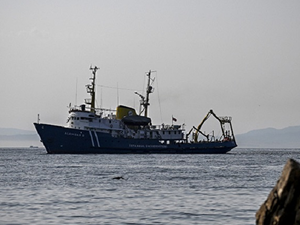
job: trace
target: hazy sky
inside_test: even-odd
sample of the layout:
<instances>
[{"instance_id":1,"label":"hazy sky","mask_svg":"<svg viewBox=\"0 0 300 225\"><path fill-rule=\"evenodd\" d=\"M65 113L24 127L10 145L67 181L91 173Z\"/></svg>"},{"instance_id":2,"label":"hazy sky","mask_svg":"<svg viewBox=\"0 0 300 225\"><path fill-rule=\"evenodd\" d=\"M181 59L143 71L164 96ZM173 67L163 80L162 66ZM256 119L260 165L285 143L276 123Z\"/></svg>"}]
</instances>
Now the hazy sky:
<instances>
[{"instance_id":1,"label":"hazy sky","mask_svg":"<svg viewBox=\"0 0 300 225\"><path fill-rule=\"evenodd\" d=\"M146 73L149 69L157 71L154 85L155 91L151 99L150 114L154 123L170 123L172 115L177 118L179 124L184 122L188 128L199 123L209 110L213 109L216 114L232 116L235 133L243 133L250 130L270 127L281 128L300 124L300 101L299 97L300 73L300 1L225 0L179 0L143 0L96 1L90 0L50 1L23 1L0 0L0 86L1 94L0 127L7 127L34 130L32 123L36 121L39 113L42 122L65 125L68 114L68 106L70 102L80 104L87 95L84 87L89 81L91 64L98 66L97 89L98 106L114 109L118 103L138 108L138 96L134 94L134 90L143 90ZM107 88L99 85L118 88Z\"/></svg>"}]
</instances>

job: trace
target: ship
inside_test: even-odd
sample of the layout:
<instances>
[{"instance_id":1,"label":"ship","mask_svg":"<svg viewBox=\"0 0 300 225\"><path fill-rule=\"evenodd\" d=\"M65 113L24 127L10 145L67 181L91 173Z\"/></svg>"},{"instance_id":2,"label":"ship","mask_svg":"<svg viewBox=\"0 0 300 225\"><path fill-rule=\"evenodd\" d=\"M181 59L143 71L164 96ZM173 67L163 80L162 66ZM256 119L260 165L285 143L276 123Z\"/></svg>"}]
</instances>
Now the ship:
<instances>
[{"instance_id":1,"label":"ship","mask_svg":"<svg viewBox=\"0 0 300 225\"><path fill-rule=\"evenodd\" d=\"M227 116L223 117L217 116L211 109L198 126L194 126L186 133L184 125L177 125L173 123L176 119L172 114L172 124L168 125L167 124L153 125L151 119L148 115L150 96L154 89L152 85L153 78L151 76L152 71L146 72L146 87L144 95L134 91L140 98L140 105L138 114L133 107L122 105L118 105L115 110L95 107L96 103L96 75L99 68L96 66L90 68L92 75L90 79L90 84L86 85L86 89L90 97L85 99L84 103L78 106L69 106L69 113L66 126L41 123L38 115L38 120L34 125L39 136L48 154L222 154L228 152L237 146L231 122L232 118ZM210 116L212 116L219 121L221 133L220 137L216 138L213 134L206 134L201 128Z\"/></svg>"}]
</instances>

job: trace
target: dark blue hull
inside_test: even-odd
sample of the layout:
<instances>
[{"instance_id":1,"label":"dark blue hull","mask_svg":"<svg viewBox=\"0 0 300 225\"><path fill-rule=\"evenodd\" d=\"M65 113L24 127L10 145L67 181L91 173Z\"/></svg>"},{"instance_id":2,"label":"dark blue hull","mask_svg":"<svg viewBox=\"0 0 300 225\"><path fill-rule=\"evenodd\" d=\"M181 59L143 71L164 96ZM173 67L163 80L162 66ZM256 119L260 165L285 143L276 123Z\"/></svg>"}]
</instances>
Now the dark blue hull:
<instances>
[{"instance_id":1,"label":"dark blue hull","mask_svg":"<svg viewBox=\"0 0 300 225\"><path fill-rule=\"evenodd\" d=\"M49 154L220 154L225 153L237 146L235 141L215 142L184 143L176 143L171 140L162 144L160 139L133 139L131 138L113 137L108 133L84 130L81 130L46 124L42 124L34 123L35 127L46 149Z\"/></svg>"}]
</instances>

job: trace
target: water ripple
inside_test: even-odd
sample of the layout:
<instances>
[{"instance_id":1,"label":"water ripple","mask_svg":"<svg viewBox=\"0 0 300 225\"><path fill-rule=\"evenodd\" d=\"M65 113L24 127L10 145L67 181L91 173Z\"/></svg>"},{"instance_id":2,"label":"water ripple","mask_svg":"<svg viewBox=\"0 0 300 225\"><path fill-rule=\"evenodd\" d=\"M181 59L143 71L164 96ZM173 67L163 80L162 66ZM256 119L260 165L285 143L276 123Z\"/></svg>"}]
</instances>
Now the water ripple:
<instances>
[{"instance_id":1,"label":"water ripple","mask_svg":"<svg viewBox=\"0 0 300 225\"><path fill-rule=\"evenodd\" d=\"M263 202L276 182L288 158L299 160L299 150L295 149L274 150L270 149L237 149L226 155L84 155L47 155L39 150L25 149L0 149L0 209L0 224L129 224L169 224L173 225L190 224L211 224L215 225L226 224L255 224L255 213ZM113 179L120 176L125 179Z\"/></svg>"}]
</instances>

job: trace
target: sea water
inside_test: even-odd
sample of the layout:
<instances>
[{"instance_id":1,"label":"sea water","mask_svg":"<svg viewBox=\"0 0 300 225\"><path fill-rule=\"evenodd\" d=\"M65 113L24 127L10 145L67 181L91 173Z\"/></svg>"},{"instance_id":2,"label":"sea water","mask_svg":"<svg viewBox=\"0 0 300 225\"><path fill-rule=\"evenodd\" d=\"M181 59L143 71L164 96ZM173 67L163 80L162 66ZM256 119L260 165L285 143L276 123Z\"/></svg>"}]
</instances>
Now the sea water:
<instances>
[{"instance_id":1,"label":"sea water","mask_svg":"<svg viewBox=\"0 0 300 225\"><path fill-rule=\"evenodd\" d=\"M168 224L206 224L219 225L223 224L240 225L255 224L255 213L266 199L269 193L276 183L286 162L290 158L300 161L300 149L241 149L237 148L224 155L60 155L48 155L44 149L0 149L0 224Z\"/></svg>"}]
</instances>

